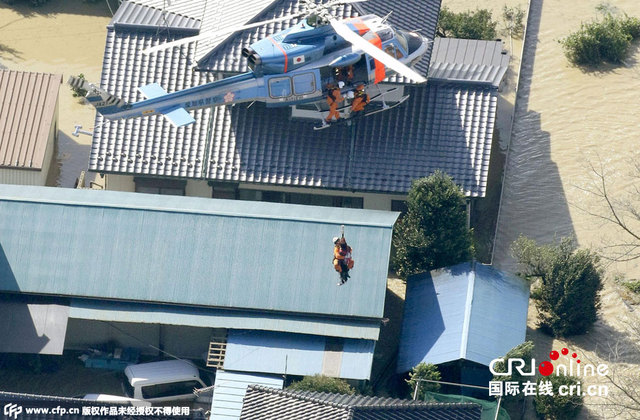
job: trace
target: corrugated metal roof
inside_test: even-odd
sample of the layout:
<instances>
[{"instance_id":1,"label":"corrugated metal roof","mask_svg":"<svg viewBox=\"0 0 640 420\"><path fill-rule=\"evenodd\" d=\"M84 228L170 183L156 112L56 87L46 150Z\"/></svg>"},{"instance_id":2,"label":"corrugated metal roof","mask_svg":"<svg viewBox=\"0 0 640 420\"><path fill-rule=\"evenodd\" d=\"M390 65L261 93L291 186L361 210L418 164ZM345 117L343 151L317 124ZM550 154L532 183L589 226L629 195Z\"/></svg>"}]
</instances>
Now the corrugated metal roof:
<instances>
[{"instance_id":1,"label":"corrugated metal roof","mask_svg":"<svg viewBox=\"0 0 640 420\"><path fill-rule=\"evenodd\" d=\"M405 372L421 362L438 364L461 359L465 359L488 366L492 359L502 356L525 339L527 314L529 299L529 288L523 280L488 266L476 263L463 263L451 267L413 276L408 279L403 326L398 359L397 372Z\"/></svg>"},{"instance_id":2,"label":"corrugated metal roof","mask_svg":"<svg viewBox=\"0 0 640 420\"><path fill-rule=\"evenodd\" d=\"M116 192L2 185L0 191L0 288L5 291L139 301L285 312L382 318L392 227L398 214L389 212L166 196ZM336 287L337 276L331 263L332 237L339 233L342 223L355 255L356 265L348 284Z\"/></svg>"},{"instance_id":3,"label":"corrugated metal roof","mask_svg":"<svg viewBox=\"0 0 640 420\"><path fill-rule=\"evenodd\" d=\"M62 82L62 75L56 74L25 72L9 70L0 70L0 167L38 170L42 169L51 127L55 122L59 87Z\"/></svg>"},{"instance_id":4,"label":"corrugated metal roof","mask_svg":"<svg viewBox=\"0 0 640 420\"><path fill-rule=\"evenodd\" d=\"M371 340L355 340L345 339L336 341L337 348L331 347L332 340L322 336L263 331L231 330L228 335L224 366L228 370L251 372L258 372L310 376L318 374L349 379L369 379L371 370L375 342ZM328 367L324 366L326 357L330 353L333 357L329 372Z\"/></svg>"},{"instance_id":5,"label":"corrugated metal roof","mask_svg":"<svg viewBox=\"0 0 640 420\"><path fill-rule=\"evenodd\" d=\"M487 84L497 88L500 84L508 68L509 56L503 49L502 41L491 41L445 38L436 38L433 49L429 77L431 81L459 82Z\"/></svg>"},{"instance_id":6,"label":"corrugated metal roof","mask_svg":"<svg viewBox=\"0 0 640 420\"><path fill-rule=\"evenodd\" d=\"M113 322L142 323L194 326L194 327L283 331L302 334L311 334L336 337L347 337L368 340L378 340L380 321L376 319L355 319L343 317L315 316L296 314L246 310L194 307L133 302L121 302L79 299L73 298L71 302L69 312L70 318L98 320ZM348 366L343 366L345 375L349 374Z\"/></svg>"},{"instance_id":7,"label":"corrugated metal roof","mask_svg":"<svg viewBox=\"0 0 640 420\"><path fill-rule=\"evenodd\" d=\"M413 179L429 175L438 169L447 172L460 184L468 196L484 196L485 192L498 93L489 86L438 83L404 88L411 98L400 108L369 117L359 122L352 154L350 145L352 134L348 126L336 127L318 132L312 130L313 122L291 120L289 108L267 108L257 103L250 108L240 105L194 111L195 124L177 130L163 118L154 117L104 123L102 116L97 117L89 165L90 170L99 172L213 180L393 193L407 193ZM188 64L193 61L195 46L191 44L141 58L141 49L169 38L164 34L109 30L101 86L131 102L142 99L136 87L157 81L169 92L209 81L204 73L190 72Z\"/></svg>"},{"instance_id":8,"label":"corrugated metal roof","mask_svg":"<svg viewBox=\"0 0 640 420\"><path fill-rule=\"evenodd\" d=\"M282 389L284 380L281 376L253 374L226 371L218 369L216 373L215 385L211 410L211 419L218 420L238 420L241 414L243 402L248 386L253 385Z\"/></svg>"},{"instance_id":9,"label":"corrugated metal roof","mask_svg":"<svg viewBox=\"0 0 640 420\"><path fill-rule=\"evenodd\" d=\"M161 29L171 31L178 31L196 34L200 29L200 21L190 17L170 12L165 9L149 7L143 6L130 1L124 1L117 10L112 19L109 25L121 28L127 28L137 30L156 30Z\"/></svg>"},{"instance_id":10,"label":"corrugated metal roof","mask_svg":"<svg viewBox=\"0 0 640 420\"><path fill-rule=\"evenodd\" d=\"M299 392L276 389L252 385L248 389L245 396L241 419L246 420L278 419L283 420L315 419L351 420L480 420L482 409L480 405L472 403L429 403L407 400L357 395L348 395L313 392Z\"/></svg>"}]
</instances>

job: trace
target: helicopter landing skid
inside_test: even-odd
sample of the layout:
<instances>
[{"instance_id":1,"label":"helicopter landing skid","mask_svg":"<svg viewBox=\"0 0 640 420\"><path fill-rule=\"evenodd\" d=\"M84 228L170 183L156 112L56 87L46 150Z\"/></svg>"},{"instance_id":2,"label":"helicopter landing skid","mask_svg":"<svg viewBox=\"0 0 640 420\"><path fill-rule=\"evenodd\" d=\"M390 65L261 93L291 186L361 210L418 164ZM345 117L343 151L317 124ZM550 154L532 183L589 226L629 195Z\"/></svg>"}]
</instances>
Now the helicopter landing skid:
<instances>
[{"instance_id":1,"label":"helicopter landing skid","mask_svg":"<svg viewBox=\"0 0 640 420\"><path fill-rule=\"evenodd\" d=\"M365 114L355 115L350 118L343 118L339 120L330 122L323 121L323 125L313 127L315 131L321 130L337 125L345 123L350 123L352 119L356 118L360 118L386 111L392 109L405 102L411 95L406 95L393 105L389 105L380 109L364 113Z\"/></svg>"}]
</instances>

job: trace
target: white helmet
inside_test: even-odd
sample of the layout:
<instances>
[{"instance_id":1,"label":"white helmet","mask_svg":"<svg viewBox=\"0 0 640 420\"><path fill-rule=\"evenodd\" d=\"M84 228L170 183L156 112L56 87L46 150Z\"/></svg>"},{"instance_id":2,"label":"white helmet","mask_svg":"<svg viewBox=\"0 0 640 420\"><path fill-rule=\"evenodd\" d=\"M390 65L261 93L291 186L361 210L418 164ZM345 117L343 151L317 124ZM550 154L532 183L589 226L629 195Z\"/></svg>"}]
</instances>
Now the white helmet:
<instances>
[{"instance_id":1,"label":"white helmet","mask_svg":"<svg viewBox=\"0 0 640 420\"><path fill-rule=\"evenodd\" d=\"M333 237L333 242L334 244L339 241L340 238L338 237Z\"/></svg>"}]
</instances>

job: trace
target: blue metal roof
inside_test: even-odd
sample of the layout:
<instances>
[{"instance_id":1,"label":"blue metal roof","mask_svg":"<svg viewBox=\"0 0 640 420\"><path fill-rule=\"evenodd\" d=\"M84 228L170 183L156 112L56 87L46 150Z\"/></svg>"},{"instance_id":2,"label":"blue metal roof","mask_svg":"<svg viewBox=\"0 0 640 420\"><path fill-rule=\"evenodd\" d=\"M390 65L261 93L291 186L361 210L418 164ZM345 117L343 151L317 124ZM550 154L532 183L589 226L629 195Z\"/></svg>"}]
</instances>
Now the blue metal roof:
<instances>
[{"instance_id":1,"label":"blue metal roof","mask_svg":"<svg viewBox=\"0 0 640 420\"><path fill-rule=\"evenodd\" d=\"M258 374L252 374L241 372L235 372L217 369L211 411L211 419L218 420L239 420L243 405L243 401L248 386L253 385L257 385L279 389L283 389L284 380L282 376Z\"/></svg>"},{"instance_id":2,"label":"blue metal roof","mask_svg":"<svg viewBox=\"0 0 640 420\"><path fill-rule=\"evenodd\" d=\"M318 374L350 379L369 379L371 371L375 342L371 340L344 339L337 342L337 347L333 347L326 337L266 331L230 330L228 334L224 368L228 370L310 376ZM329 364L325 364L325 358L329 353L334 355Z\"/></svg>"},{"instance_id":3,"label":"blue metal roof","mask_svg":"<svg viewBox=\"0 0 640 420\"><path fill-rule=\"evenodd\" d=\"M529 299L529 286L521 279L480 263L463 263L455 266L416 275L408 279L402 332L397 367L397 372L405 372L421 362L439 364L460 359L470 360L488 366L491 360L502 356L525 339L527 314Z\"/></svg>"},{"instance_id":4,"label":"blue metal roof","mask_svg":"<svg viewBox=\"0 0 640 420\"><path fill-rule=\"evenodd\" d=\"M382 318L392 227L399 213L292 205L101 191L1 185L0 190L0 290L4 291L228 308L374 318ZM337 276L331 263L332 247L331 238L339 232L341 223L345 225L345 233L354 250L356 265L349 283L342 287L336 287Z\"/></svg>"}]
</instances>

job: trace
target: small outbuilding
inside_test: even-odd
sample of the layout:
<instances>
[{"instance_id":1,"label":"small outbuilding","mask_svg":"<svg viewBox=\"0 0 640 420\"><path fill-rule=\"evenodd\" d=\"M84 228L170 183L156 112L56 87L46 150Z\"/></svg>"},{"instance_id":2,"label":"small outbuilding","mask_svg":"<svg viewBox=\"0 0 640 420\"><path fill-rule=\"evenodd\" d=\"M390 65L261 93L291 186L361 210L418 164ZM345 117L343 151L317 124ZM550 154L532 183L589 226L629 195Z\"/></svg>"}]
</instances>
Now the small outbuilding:
<instances>
[{"instance_id":1,"label":"small outbuilding","mask_svg":"<svg viewBox=\"0 0 640 420\"><path fill-rule=\"evenodd\" d=\"M58 93L62 80L62 75L58 74L37 73L8 70L0 70L0 184L46 185L58 131Z\"/></svg>"},{"instance_id":2,"label":"small outbuilding","mask_svg":"<svg viewBox=\"0 0 640 420\"><path fill-rule=\"evenodd\" d=\"M525 340L529 295L529 287L524 280L489 266L473 262L466 262L454 266L414 275L408 278L402 331L397 368L397 373L405 373L421 362L438 364L443 377L452 382L487 386L491 376L488 367L492 360L502 356Z\"/></svg>"}]
</instances>

